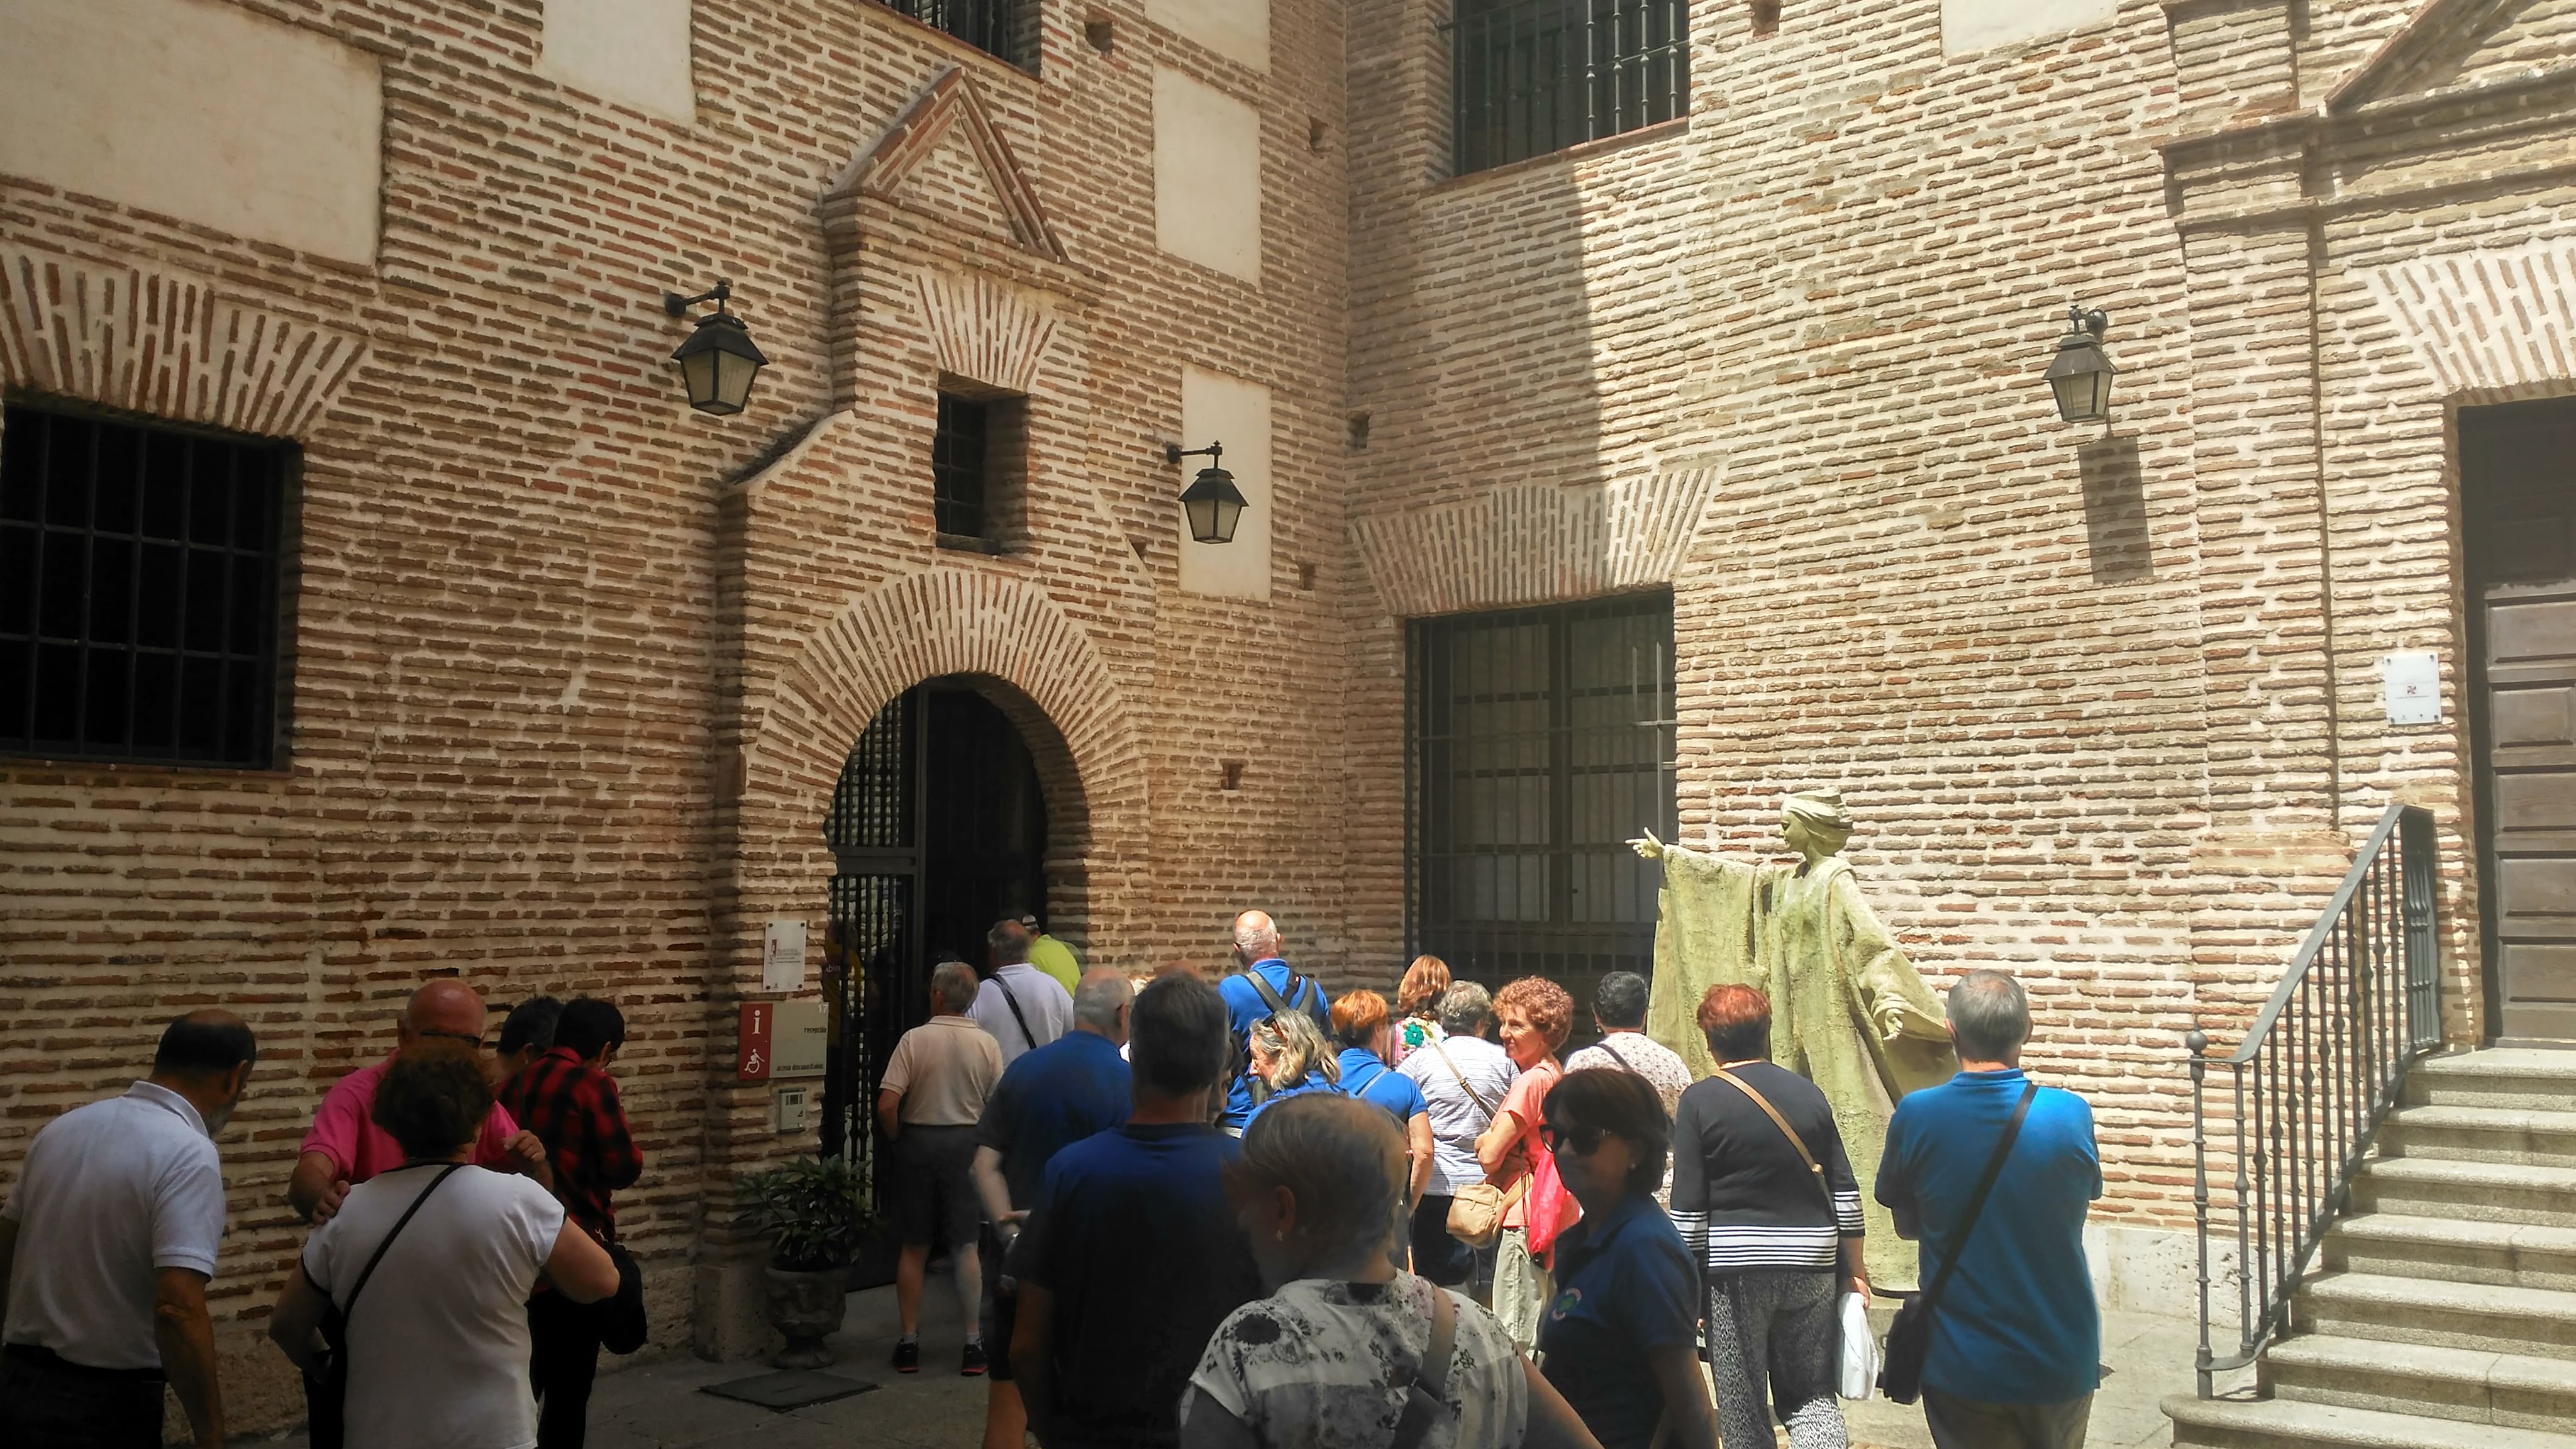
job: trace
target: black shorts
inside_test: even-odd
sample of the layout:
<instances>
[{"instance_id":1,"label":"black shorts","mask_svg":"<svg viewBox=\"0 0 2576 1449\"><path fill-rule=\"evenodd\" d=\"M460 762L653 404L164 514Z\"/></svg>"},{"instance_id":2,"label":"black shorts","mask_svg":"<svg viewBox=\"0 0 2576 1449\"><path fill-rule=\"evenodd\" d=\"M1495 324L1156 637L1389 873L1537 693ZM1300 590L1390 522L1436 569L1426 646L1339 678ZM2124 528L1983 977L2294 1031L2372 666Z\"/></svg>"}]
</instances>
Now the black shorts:
<instances>
[{"instance_id":1,"label":"black shorts","mask_svg":"<svg viewBox=\"0 0 2576 1449\"><path fill-rule=\"evenodd\" d=\"M954 1254L975 1251L983 1214L973 1180L972 1164L977 1144L974 1126L924 1126L905 1124L896 1142L892 1218L898 1242L906 1248L925 1247L943 1240Z\"/></svg>"}]
</instances>

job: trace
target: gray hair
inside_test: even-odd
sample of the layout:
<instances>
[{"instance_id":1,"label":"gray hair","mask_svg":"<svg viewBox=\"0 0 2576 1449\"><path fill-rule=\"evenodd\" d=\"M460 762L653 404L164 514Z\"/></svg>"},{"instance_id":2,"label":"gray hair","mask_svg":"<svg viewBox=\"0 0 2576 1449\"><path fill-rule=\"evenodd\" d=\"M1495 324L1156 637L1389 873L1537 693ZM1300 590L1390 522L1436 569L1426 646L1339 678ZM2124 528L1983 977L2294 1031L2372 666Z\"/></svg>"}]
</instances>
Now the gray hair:
<instances>
[{"instance_id":1,"label":"gray hair","mask_svg":"<svg viewBox=\"0 0 2576 1449\"><path fill-rule=\"evenodd\" d=\"M1081 979L1072 999L1075 1020L1106 1032L1115 1029L1119 1012L1128 1007L1133 998L1133 989L1127 977L1113 968L1101 967L1086 973Z\"/></svg>"},{"instance_id":2,"label":"gray hair","mask_svg":"<svg viewBox=\"0 0 2576 1449\"><path fill-rule=\"evenodd\" d=\"M1312 1072L1320 1071L1328 1080L1337 1084L1341 1078L1338 1059L1310 1015L1294 1010L1269 1017L1253 1026L1250 1039L1273 1058L1265 1079L1273 1090L1284 1090L1304 1080Z\"/></svg>"},{"instance_id":3,"label":"gray hair","mask_svg":"<svg viewBox=\"0 0 2576 1449\"><path fill-rule=\"evenodd\" d=\"M981 982L972 967L963 962L951 960L937 964L930 976L930 990L949 1011L962 1014L969 1010L979 993Z\"/></svg>"},{"instance_id":4,"label":"gray hair","mask_svg":"<svg viewBox=\"0 0 2576 1449\"><path fill-rule=\"evenodd\" d=\"M1282 936L1275 920L1264 912L1253 910L1239 914L1233 927L1232 937L1235 947L1249 954L1261 954L1265 946L1274 949L1281 943Z\"/></svg>"},{"instance_id":5,"label":"gray hair","mask_svg":"<svg viewBox=\"0 0 2576 1449\"><path fill-rule=\"evenodd\" d=\"M1438 1022L1444 1032L1459 1034L1474 1034L1492 1013L1492 1000L1488 991L1474 981L1454 983L1441 998L1438 1005Z\"/></svg>"},{"instance_id":6,"label":"gray hair","mask_svg":"<svg viewBox=\"0 0 2576 1449\"><path fill-rule=\"evenodd\" d=\"M986 943L995 958L994 966L1027 963L1033 940L1032 930L1018 918L1006 918L996 922L987 932Z\"/></svg>"},{"instance_id":7,"label":"gray hair","mask_svg":"<svg viewBox=\"0 0 2576 1449\"><path fill-rule=\"evenodd\" d=\"M1981 969L1969 972L1950 987L1945 1000L1947 1018L1954 1030L1961 1055L1976 1061L2004 1061L2027 1040L2032 1026L2026 990L2013 976L1996 969Z\"/></svg>"}]
</instances>

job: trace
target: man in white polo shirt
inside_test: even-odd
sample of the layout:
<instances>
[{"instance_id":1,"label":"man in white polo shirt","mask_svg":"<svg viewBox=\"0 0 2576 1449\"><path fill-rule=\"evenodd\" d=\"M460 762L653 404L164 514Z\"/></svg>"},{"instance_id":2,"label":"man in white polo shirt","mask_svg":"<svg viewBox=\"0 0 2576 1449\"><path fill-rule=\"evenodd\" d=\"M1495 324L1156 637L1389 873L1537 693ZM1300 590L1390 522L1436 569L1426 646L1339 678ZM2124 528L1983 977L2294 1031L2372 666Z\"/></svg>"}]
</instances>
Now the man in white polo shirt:
<instances>
[{"instance_id":1,"label":"man in white polo shirt","mask_svg":"<svg viewBox=\"0 0 2576 1449\"><path fill-rule=\"evenodd\" d=\"M987 934L990 974L984 980L968 1012L998 1044L1004 1068L1020 1056L1056 1041L1072 1028L1072 1000L1068 990L1029 961L1034 935L1020 919L1008 918L997 922Z\"/></svg>"},{"instance_id":2,"label":"man in white polo shirt","mask_svg":"<svg viewBox=\"0 0 2576 1449\"><path fill-rule=\"evenodd\" d=\"M944 1238L950 1249L966 1332L961 1373L980 1376L988 1367L979 1329L981 1204L972 1171L977 1123L1004 1065L998 1044L967 1013L979 987L971 966L950 960L935 967L930 980L933 1016L901 1036L881 1076L876 1111L881 1141L892 1147L891 1214L898 1243L897 1298L900 1333L892 1364L899 1373L919 1371L918 1320L927 1264L936 1240Z\"/></svg>"},{"instance_id":3,"label":"man in white polo shirt","mask_svg":"<svg viewBox=\"0 0 2576 1449\"><path fill-rule=\"evenodd\" d=\"M200 1449L221 1449L223 1428L211 1321L205 1298L224 1228L225 1195L214 1141L243 1095L257 1049L251 1029L230 1013L205 1009L174 1020L160 1040L151 1075L118 1096L68 1111L39 1131L0 1222L0 1443L15 1449L160 1449L164 1382L177 1393Z\"/></svg>"}]
</instances>

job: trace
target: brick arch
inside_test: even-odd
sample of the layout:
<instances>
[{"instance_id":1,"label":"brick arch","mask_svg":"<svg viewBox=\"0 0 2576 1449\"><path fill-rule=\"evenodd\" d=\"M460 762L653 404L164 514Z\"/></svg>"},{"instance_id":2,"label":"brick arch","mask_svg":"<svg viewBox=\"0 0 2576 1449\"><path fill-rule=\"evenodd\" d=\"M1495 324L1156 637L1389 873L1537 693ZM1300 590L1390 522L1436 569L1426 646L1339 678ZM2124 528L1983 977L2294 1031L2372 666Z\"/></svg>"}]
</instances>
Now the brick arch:
<instances>
[{"instance_id":1,"label":"brick arch","mask_svg":"<svg viewBox=\"0 0 2576 1449\"><path fill-rule=\"evenodd\" d=\"M2576 241L2548 238L2518 247L2426 255L2366 273L2366 281L2382 313L2394 322L2445 395L2506 391L2564 381L2576 373Z\"/></svg>"},{"instance_id":2,"label":"brick arch","mask_svg":"<svg viewBox=\"0 0 2576 1449\"><path fill-rule=\"evenodd\" d=\"M1145 753L1124 693L1085 629L1042 586L974 571L938 569L893 581L862 595L805 639L762 714L746 762L746 783L784 812L777 825L801 850L820 850L823 813L852 744L884 705L917 683L963 675L1017 725L1035 756L1049 811L1049 877L1066 883L1050 901L1051 912L1083 921L1094 949L1117 937L1129 909L1117 884L1143 855L1146 798Z\"/></svg>"},{"instance_id":3,"label":"brick arch","mask_svg":"<svg viewBox=\"0 0 2576 1449\"><path fill-rule=\"evenodd\" d=\"M309 432L365 355L360 338L219 295L211 282L176 271L94 262L15 245L0 247L0 383L160 417L276 437L300 437Z\"/></svg>"}]
</instances>

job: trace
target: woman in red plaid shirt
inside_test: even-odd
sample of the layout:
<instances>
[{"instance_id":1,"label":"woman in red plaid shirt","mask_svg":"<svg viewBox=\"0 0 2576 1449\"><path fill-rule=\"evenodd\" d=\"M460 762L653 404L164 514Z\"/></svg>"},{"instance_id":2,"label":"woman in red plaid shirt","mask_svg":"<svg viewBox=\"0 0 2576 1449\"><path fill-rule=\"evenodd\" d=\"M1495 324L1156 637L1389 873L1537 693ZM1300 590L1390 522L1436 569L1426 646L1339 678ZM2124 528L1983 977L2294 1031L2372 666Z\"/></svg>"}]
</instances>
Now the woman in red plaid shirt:
<instances>
[{"instance_id":1,"label":"woman in red plaid shirt","mask_svg":"<svg viewBox=\"0 0 2576 1449\"><path fill-rule=\"evenodd\" d=\"M612 1192L632 1185L640 1175L643 1160L633 1141L609 1068L624 1040L623 1014L609 1001L581 997L565 1005L555 1030L553 1046L510 1079L502 1094L513 1118L543 1142L553 1169L555 1190L570 1217L604 1245L616 1240ZM528 1304L532 1340L531 1383L540 1401L539 1449L580 1449L586 1433L586 1410L601 1344L595 1310L542 1290Z\"/></svg>"}]
</instances>

